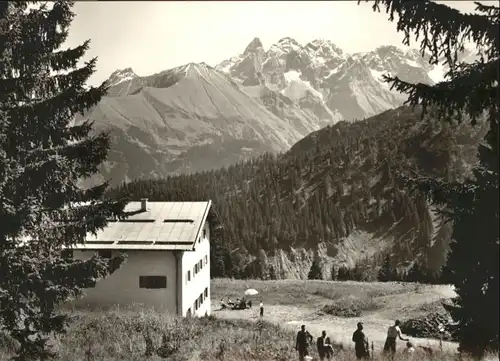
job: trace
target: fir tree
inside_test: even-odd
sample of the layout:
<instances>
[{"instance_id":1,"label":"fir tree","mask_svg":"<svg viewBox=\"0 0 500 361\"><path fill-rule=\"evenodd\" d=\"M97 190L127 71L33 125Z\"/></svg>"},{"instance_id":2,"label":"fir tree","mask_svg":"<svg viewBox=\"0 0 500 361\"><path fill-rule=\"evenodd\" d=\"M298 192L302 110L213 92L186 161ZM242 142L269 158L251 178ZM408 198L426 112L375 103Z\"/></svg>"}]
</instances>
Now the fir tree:
<instances>
[{"instance_id":1,"label":"fir tree","mask_svg":"<svg viewBox=\"0 0 500 361\"><path fill-rule=\"evenodd\" d=\"M340 267L339 268L337 278L340 281L344 281L348 280L347 273L347 268L344 266Z\"/></svg>"},{"instance_id":2,"label":"fir tree","mask_svg":"<svg viewBox=\"0 0 500 361\"><path fill-rule=\"evenodd\" d=\"M448 266L446 265L445 264L441 270L440 278L439 280L441 284L452 284L453 282L453 276L452 272Z\"/></svg>"},{"instance_id":3,"label":"fir tree","mask_svg":"<svg viewBox=\"0 0 500 361\"><path fill-rule=\"evenodd\" d=\"M268 279L268 261L266 253L263 249L260 249L258 253L258 257L256 261L257 267L257 273L261 279L266 280L264 279Z\"/></svg>"},{"instance_id":4,"label":"fir tree","mask_svg":"<svg viewBox=\"0 0 500 361\"><path fill-rule=\"evenodd\" d=\"M313 280L319 280L323 279L322 274L322 272L319 260L317 259L315 259L312 264L310 270L308 274L308 279Z\"/></svg>"},{"instance_id":5,"label":"fir tree","mask_svg":"<svg viewBox=\"0 0 500 361\"><path fill-rule=\"evenodd\" d=\"M356 263L354 267L351 270L351 279L357 281L363 281L364 279L364 273L362 268L360 264Z\"/></svg>"},{"instance_id":6,"label":"fir tree","mask_svg":"<svg viewBox=\"0 0 500 361\"><path fill-rule=\"evenodd\" d=\"M420 283L424 282L425 277L422 268L417 261L412 266L408 271L406 275L405 280L408 282L416 282Z\"/></svg>"},{"instance_id":7,"label":"fir tree","mask_svg":"<svg viewBox=\"0 0 500 361\"><path fill-rule=\"evenodd\" d=\"M271 280L275 280L277 279L277 275L275 269L273 265L272 264L269 268L269 279Z\"/></svg>"},{"instance_id":8,"label":"fir tree","mask_svg":"<svg viewBox=\"0 0 500 361\"><path fill-rule=\"evenodd\" d=\"M227 250L220 244L220 241L212 241L211 244L210 260L211 270L211 278L223 277L227 276L226 275L226 265L225 261L228 254Z\"/></svg>"},{"instance_id":9,"label":"fir tree","mask_svg":"<svg viewBox=\"0 0 500 361\"><path fill-rule=\"evenodd\" d=\"M378 274L378 280L381 282L387 282L394 281L393 277L394 273L394 271L391 264L390 256L386 254L386 256Z\"/></svg>"},{"instance_id":10,"label":"fir tree","mask_svg":"<svg viewBox=\"0 0 500 361\"><path fill-rule=\"evenodd\" d=\"M338 279L342 281L354 280L354 276L353 269L346 266L342 266L344 267L339 268Z\"/></svg>"},{"instance_id":11,"label":"fir tree","mask_svg":"<svg viewBox=\"0 0 500 361\"><path fill-rule=\"evenodd\" d=\"M410 35L414 33L420 37L422 55L429 55L429 63L438 64L443 57L450 69L444 81L433 86L422 84L409 84L396 77L386 77L386 81L391 82L392 87L408 95L408 103L414 106L418 104L423 106L423 116L429 108L434 116L447 121L470 120L473 125L483 119L489 123L489 130L485 137L485 142L479 146L480 165L474 170L474 178L458 183L422 178L405 180L410 187L415 186L435 203L446 207L447 217L454 222L453 240L447 266L458 296L449 310L454 320L458 322L458 335L461 351L480 357L488 350L499 351L499 255L498 132L498 81L500 37L499 32L500 8L496 6L487 6L476 3L477 14L464 14L443 4L430 1L376 0L372 9L379 11L383 4L392 22L397 15L397 28L405 34L404 44L410 46ZM473 41L477 47L479 59L471 64L458 63L459 54L464 48L465 41Z\"/></svg>"},{"instance_id":12,"label":"fir tree","mask_svg":"<svg viewBox=\"0 0 500 361\"><path fill-rule=\"evenodd\" d=\"M94 71L96 59L89 61L83 67L77 68L78 61L90 46L88 41L73 49L60 50L67 36L69 26L74 15L71 11L72 2L58 1L50 5L34 3L35 8L27 10L28 2L0 2L0 254L0 327L20 343L15 360L46 360L54 355L47 345L48 335L63 333L68 319L56 306L71 297L79 295L82 289L94 285L96 281L117 269L123 260L123 256L105 260L95 256L85 261L62 257L62 248L84 242L88 232L93 233L105 227L109 218L124 216L125 201L112 201L103 196L107 183L88 189L81 189L78 185L80 180L97 173L99 165L105 160L109 146L109 137L105 134L90 135L92 123L88 122L71 127L73 116L95 105L106 92L106 86L86 88L85 83Z\"/></svg>"}]
</instances>

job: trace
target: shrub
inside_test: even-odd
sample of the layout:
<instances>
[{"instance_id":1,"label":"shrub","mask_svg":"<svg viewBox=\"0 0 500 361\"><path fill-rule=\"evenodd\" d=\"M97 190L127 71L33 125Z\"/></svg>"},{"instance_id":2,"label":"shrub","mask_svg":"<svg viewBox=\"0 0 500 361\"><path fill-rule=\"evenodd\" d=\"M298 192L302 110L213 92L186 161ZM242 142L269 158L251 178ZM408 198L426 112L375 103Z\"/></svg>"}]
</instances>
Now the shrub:
<instances>
[{"instance_id":1,"label":"shrub","mask_svg":"<svg viewBox=\"0 0 500 361\"><path fill-rule=\"evenodd\" d=\"M342 298L329 305L326 305L322 308L322 312L334 316L347 318L358 317L362 316L364 311L373 311L380 308L380 304L379 304L371 298Z\"/></svg>"},{"instance_id":2,"label":"shrub","mask_svg":"<svg viewBox=\"0 0 500 361\"><path fill-rule=\"evenodd\" d=\"M408 319L401 323L401 329L404 334L414 337L440 339L439 325L444 325L444 331L441 338L445 341L457 341L455 338L455 330L451 318L447 313L437 312L432 312L420 317Z\"/></svg>"}]
</instances>

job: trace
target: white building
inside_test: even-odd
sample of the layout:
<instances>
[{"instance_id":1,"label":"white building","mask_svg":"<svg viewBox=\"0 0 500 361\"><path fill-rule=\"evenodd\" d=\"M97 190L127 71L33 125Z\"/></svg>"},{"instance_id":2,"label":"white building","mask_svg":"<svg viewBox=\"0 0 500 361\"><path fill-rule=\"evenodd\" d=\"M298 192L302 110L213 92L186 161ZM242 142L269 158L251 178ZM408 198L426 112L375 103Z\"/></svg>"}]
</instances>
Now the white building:
<instances>
[{"instance_id":1,"label":"white building","mask_svg":"<svg viewBox=\"0 0 500 361\"><path fill-rule=\"evenodd\" d=\"M97 252L103 257L111 257L120 252L127 253L127 260L120 268L106 278L98 282L94 288L86 289L83 297L75 302L81 305L121 305L142 304L173 313L180 316L197 316L210 315L210 230L207 217L211 207L211 201L203 202L150 202L143 200L139 202L130 202L124 210L135 213L125 220L110 222L107 227L95 236L88 237L85 244L80 244L69 251L75 259L87 259Z\"/></svg>"}]
</instances>

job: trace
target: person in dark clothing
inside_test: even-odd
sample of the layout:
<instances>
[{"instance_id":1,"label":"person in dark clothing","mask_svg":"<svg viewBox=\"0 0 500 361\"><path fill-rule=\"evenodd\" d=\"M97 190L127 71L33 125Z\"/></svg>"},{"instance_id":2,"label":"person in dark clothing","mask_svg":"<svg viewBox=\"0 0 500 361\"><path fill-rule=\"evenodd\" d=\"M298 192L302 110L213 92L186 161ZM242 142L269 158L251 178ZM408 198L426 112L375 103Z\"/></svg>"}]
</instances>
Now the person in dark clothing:
<instances>
[{"instance_id":1,"label":"person in dark clothing","mask_svg":"<svg viewBox=\"0 0 500 361\"><path fill-rule=\"evenodd\" d=\"M358 322L357 326L357 330L353 333L352 340L355 344L355 351L356 357L358 360L365 359L369 359L370 354L369 351L369 344L368 339L364 333L363 330L363 326L362 322Z\"/></svg>"},{"instance_id":2,"label":"person in dark clothing","mask_svg":"<svg viewBox=\"0 0 500 361\"><path fill-rule=\"evenodd\" d=\"M330 358L333 353L333 349L331 344L329 338L326 337L326 332L324 329L321 336L317 338L317 348L319 357L321 361L323 361L326 357L326 359L330 359Z\"/></svg>"},{"instance_id":3,"label":"person in dark clothing","mask_svg":"<svg viewBox=\"0 0 500 361\"><path fill-rule=\"evenodd\" d=\"M326 337L325 340L325 344L328 345L326 350L326 354L325 356L327 360L329 360L333 357L334 349L333 351L333 346L329 337Z\"/></svg>"},{"instance_id":4,"label":"person in dark clothing","mask_svg":"<svg viewBox=\"0 0 500 361\"><path fill-rule=\"evenodd\" d=\"M387 337L384 346L384 353L388 353L391 360L393 360L396 352L396 339L398 338L403 341L408 342L409 342L409 339L405 339L402 337L402 333L400 327L400 321L396 320L394 325L389 327L387 333Z\"/></svg>"},{"instance_id":5,"label":"person in dark clothing","mask_svg":"<svg viewBox=\"0 0 500 361\"><path fill-rule=\"evenodd\" d=\"M299 359L300 361L304 361L304 357L309 355L308 350L309 343L313 342L313 338L311 334L305 329L305 325L302 325L300 331L298 331L296 339L296 344L295 349L298 351L299 355Z\"/></svg>"},{"instance_id":6,"label":"person in dark clothing","mask_svg":"<svg viewBox=\"0 0 500 361\"><path fill-rule=\"evenodd\" d=\"M263 317L264 315L264 307L262 299L260 302L260 317Z\"/></svg>"}]
</instances>

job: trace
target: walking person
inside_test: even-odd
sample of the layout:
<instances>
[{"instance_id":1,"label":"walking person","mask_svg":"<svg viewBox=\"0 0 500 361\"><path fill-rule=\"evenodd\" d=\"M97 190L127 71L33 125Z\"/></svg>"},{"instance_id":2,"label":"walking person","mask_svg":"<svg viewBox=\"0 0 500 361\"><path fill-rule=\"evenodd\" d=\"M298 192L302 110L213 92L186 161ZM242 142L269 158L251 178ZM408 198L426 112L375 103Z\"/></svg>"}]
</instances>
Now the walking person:
<instances>
[{"instance_id":1,"label":"walking person","mask_svg":"<svg viewBox=\"0 0 500 361\"><path fill-rule=\"evenodd\" d=\"M402 337L402 333L400 327L400 321L396 320L394 324L388 328L386 342L385 340L384 349L384 353L389 354L390 359L393 360L396 352L396 339L398 338L403 341L408 342L411 340L407 339L406 339Z\"/></svg>"},{"instance_id":2,"label":"walking person","mask_svg":"<svg viewBox=\"0 0 500 361\"><path fill-rule=\"evenodd\" d=\"M356 358L359 360L365 359L365 360L369 359L370 355L369 348L369 343L368 339L363 331L363 323L358 321L357 326L357 330L353 332L352 340L355 344L355 350Z\"/></svg>"},{"instance_id":3,"label":"walking person","mask_svg":"<svg viewBox=\"0 0 500 361\"><path fill-rule=\"evenodd\" d=\"M264 315L264 306L262 300L260 302L260 317L263 317Z\"/></svg>"},{"instance_id":4,"label":"walking person","mask_svg":"<svg viewBox=\"0 0 500 361\"><path fill-rule=\"evenodd\" d=\"M308 351L309 343L313 342L313 338L312 336L306 329L305 325L301 325L301 330L297 333L295 349L298 351L299 355L299 361L304 361L304 358L309 355Z\"/></svg>"},{"instance_id":5,"label":"walking person","mask_svg":"<svg viewBox=\"0 0 500 361\"><path fill-rule=\"evenodd\" d=\"M329 338L326 337L326 332L324 329L321 336L317 338L317 349L320 360L321 361L325 360L325 358L329 360L333 354L333 348L330 342Z\"/></svg>"}]
</instances>

